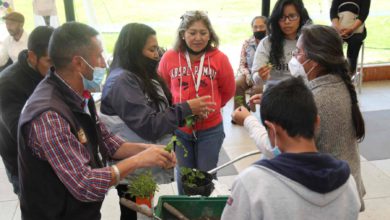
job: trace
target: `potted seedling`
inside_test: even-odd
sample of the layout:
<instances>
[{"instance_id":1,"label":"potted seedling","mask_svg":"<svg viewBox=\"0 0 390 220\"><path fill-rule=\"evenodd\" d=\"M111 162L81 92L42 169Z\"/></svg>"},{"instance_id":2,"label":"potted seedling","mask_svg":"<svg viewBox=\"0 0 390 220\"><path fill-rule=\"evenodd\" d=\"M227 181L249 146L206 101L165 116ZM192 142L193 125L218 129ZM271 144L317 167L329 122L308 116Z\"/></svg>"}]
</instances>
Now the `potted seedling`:
<instances>
[{"instance_id":1,"label":"potted seedling","mask_svg":"<svg viewBox=\"0 0 390 220\"><path fill-rule=\"evenodd\" d=\"M209 196L214 188L214 184L212 182L213 176L210 174L206 172L195 169L193 169L185 167L181 167L180 171L182 176L181 179L183 187L183 190L186 195L196 195Z\"/></svg>"},{"instance_id":2,"label":"potted seedling","mask_svg":"<svg viewBox=\"0 0 390 220\"><path fill-rule=\"evenodd\" d=\"M136 199L136 204L140 206L146 206L150 209L152 209L152 203L154 195L158 190L158 188L157 184L153 178L152 173L150 170L148 171L143 173L133 178L129 181L128 189L127 193L128 193Z\"/></svg>"}]
</instances>

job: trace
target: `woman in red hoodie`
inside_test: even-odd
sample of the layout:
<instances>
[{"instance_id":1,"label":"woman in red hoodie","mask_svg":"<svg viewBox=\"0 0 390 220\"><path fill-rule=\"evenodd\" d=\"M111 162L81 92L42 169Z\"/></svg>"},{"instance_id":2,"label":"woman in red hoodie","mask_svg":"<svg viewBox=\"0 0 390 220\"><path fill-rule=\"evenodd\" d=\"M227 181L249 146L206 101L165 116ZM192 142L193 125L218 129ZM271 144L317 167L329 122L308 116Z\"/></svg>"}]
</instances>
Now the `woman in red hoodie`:
<instances>
[{"instance_id":1,"label":"woman in red hoodie","mask_svg":"<svg viewBox=\"0 0 390 220\"><path fill-rule=\"evenodd\" d=\"M210 96L211 101L215 103L214 109L208 115L201 117L194 117L194 123L188 123L188 126L180 128L175 132L180 141L184 144L188 151L188 156L184 158L184 151L180 148L175 149L178 162L177 168L182 167L196 168L200 170L207 171L216 167L220 150L225 136L223 128L221 109L235 93L235 83L233 70L226 55L218 50L219 41L206 13L199 11L189 11L182 16L175 44L173 49L166 52L162 58L159 65L159 73L166 82L171 91L174 103L178 103L198 97L205 96ZM179 194L183 194L180 179L180 172L177 172Z\"/></svg>"}]
</instances>

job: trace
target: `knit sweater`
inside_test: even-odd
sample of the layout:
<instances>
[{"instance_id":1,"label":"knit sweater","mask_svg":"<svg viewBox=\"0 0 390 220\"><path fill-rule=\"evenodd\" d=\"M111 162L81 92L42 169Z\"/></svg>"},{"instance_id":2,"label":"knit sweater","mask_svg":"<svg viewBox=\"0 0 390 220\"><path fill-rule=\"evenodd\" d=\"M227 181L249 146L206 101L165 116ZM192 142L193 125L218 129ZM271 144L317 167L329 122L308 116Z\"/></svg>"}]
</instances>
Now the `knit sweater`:
<instances>
[{"instance_id":1,"label":"knit sweater","mask_svg":"<svg viewBox=\"0 0 390 220\"><path fill-rule=\"evenodd\" d=\"M309 86L313 93L318 110L319 115L321 120L319 133L317 134L316 141L316 146L320 152L329 153L336 157L338 159L347 161L350 167L352 176L355 178L363 209L365 207L362 198L365 194L365 188L362 181L360 165L360 157L357 140L352 118L350 94L345 84L340 77L332 74L328 74L317 78L309 82Z\"/></svg>"}]
</instances>

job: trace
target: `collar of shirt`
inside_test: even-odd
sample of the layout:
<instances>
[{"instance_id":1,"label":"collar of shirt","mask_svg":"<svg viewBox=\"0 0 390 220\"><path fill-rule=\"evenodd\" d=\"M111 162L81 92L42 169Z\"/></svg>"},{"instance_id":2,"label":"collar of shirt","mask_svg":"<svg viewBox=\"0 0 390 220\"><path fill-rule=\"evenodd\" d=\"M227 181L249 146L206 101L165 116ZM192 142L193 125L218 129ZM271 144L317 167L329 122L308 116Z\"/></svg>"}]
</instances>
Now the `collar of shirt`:
<instances>
[{"instance_id":1,"label":"collar of shirt","mask_svg":"<svg viewBox=\"0 0 390 220\"><path fill-rule=\"evenodd\" d=\"M74 95L79 98L79 102L81 107L84 109L84 106L85 108L87 102L91 97L91 95L89 91L88 90L84 90L82 96L79 95L68 83L64 80L54 71L53 70L54 75L63 83L67 86Z\"/></svg>"}]
</instances>

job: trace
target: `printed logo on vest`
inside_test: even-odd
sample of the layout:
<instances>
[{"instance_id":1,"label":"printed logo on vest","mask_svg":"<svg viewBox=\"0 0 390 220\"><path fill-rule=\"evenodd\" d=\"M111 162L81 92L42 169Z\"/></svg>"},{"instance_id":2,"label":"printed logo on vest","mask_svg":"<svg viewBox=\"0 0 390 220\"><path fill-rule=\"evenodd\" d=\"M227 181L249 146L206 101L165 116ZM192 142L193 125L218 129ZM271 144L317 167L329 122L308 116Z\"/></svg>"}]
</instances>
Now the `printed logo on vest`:
<instances>
[{"instance_id":1,"label":"printed logo on vest","mask_svg":"<svg viewBox=\"0 0 390 220\"><path fill-rule=\"evenodd\" d=\"M86 144L87 142L87 138L83 129L81 127L80 129L77 133L78 137L78 140L81 142L79 143Z\"/></svg>"}]
</instances>

